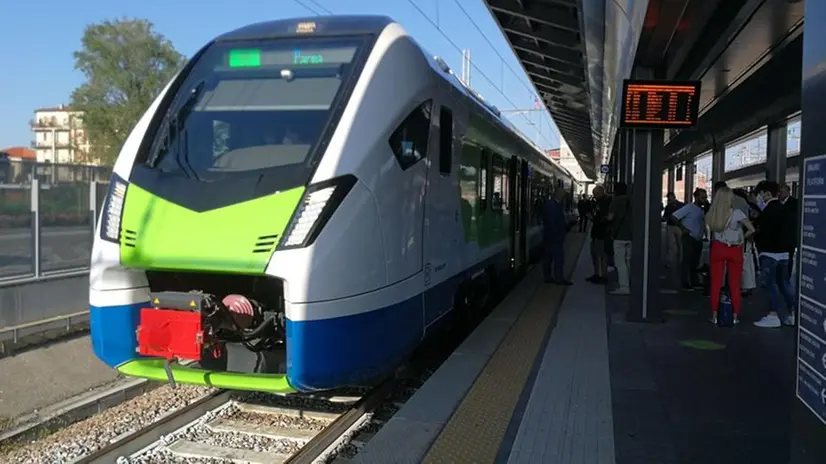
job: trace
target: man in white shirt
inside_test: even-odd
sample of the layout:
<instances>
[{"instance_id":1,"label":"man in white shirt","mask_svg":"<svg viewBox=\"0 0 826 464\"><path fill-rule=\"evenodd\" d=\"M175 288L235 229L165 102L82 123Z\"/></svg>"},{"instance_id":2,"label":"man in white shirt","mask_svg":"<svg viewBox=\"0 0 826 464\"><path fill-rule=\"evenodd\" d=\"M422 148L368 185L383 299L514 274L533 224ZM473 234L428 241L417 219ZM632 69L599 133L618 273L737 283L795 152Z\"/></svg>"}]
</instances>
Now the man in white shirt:
<instances>
[{"instance_id":1,"label":"man in white shirt","mask_svg":"<svg viewBox=\"0 0 826 464\"><path fill-rule=\"evenodd\" d=\"M697 270L702 252L702 242L705 229L705 214L702 206L708 203L708 195L706 190L697 188L694 193L694 202L686 205L674 212L673 217L683 233L682 239L683 243L683 256L681 274L683 289L690 291L701 286Z\"/></svg>"}]
</instances>

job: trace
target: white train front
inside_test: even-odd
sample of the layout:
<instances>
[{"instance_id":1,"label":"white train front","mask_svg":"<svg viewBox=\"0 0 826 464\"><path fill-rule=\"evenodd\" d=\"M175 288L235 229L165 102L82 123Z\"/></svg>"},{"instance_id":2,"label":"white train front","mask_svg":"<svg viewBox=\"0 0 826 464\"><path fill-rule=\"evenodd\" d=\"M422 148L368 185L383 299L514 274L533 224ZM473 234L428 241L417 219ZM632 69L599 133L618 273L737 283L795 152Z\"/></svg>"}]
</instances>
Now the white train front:
<instances>
[{"instance_id":1,"label":"white train front","mask_svg":"<svg viewBox=\"0 0 826 464\"><path fill-rule=\"evenodd\" d=\"M90 281L92 340L98 358L127 375L228 388L284 393L324 389L370 381L391 374L451 311L472 311L498 278L523 268L542 245L538 209L554 186L572 187L572 178L499 118L499 112L461 84L442 61L425 53L399 24L386 17L350 16L276 21L247 26L219 37L198 52L157 98L137 124L120 152L96 233Z\"/></svg>"}]
</instances>

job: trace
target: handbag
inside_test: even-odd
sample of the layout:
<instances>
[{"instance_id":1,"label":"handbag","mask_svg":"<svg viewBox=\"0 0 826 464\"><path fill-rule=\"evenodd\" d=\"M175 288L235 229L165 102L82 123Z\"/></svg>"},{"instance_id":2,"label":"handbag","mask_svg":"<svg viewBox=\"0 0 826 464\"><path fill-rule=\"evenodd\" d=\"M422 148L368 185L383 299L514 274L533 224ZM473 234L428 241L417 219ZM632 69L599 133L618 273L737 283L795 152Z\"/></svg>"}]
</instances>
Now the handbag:
<instances>
[{"instance_id":1,"label":"handbag","mask_svg":"<svg viewBox=\"0 0 826 464\"><path fill-rule=\"evenodd\" d=\"M756 269L754 255L754 247L752 242L746 242L744 249L743 269L742 271L741 286L742 290L750 290L756 288L757 284L756 279Z\"/></svg>"}]
</instances>

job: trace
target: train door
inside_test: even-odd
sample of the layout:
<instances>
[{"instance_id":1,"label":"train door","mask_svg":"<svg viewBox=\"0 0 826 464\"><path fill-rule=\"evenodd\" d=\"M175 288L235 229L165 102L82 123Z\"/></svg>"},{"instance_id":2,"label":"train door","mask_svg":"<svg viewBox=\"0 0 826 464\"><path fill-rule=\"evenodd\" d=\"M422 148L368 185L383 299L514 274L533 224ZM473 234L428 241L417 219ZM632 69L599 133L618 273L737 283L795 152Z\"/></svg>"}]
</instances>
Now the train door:
<instances>
[{"instance_id":1,"label":"train door","mask_svg":"<svg viewBox=\"0 0 826 464\"><path fill-rule=\"evenodd\" d=\"M461 228L460 205L458 182L458 155L457 140L460 140L464 125L458 119L448 100L441 100L438 105L434 105L432 138L430 146L435 148L429 157L424 220L424 281L425 299L424 318L425 326L432 324L452 308L455 290L451 285L451 278L458 273L463 258L464 248L460 239Z\"/></svg>"},{"instance_id":2,"label":"train door","mask_svg":"<svg viewBox=\"0 0 826 464\"><path fill-rule=\"evenodd\" d=\"M516 269L520 268L524 261L523 257L524 251L524 240L523 242L524 231L522 218L524 214L522 210L523 201L521 192L522 188L523 177L521 173L521 162L515 155L509 160L508 167L508 175L510 188L508 192L509 198L507 199L510 211L510 238L511 260L512 266Z\"/></svg>"}]
</instances>

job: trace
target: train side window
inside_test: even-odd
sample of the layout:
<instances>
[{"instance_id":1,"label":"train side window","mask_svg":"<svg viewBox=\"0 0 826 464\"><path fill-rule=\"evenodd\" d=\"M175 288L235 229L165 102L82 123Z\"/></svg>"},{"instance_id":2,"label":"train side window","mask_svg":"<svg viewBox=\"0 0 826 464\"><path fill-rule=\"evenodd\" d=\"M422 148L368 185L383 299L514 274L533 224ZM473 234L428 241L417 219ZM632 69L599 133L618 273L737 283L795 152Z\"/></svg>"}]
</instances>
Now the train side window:
<instances>
[{"instance_id":1,"label":"train side window","mask_svg":"<svg viewBox=\"0 0 826 464\"><path fill-rule=\"evenodd\" d=\"M406 170L427 156L427 151L431 118L432 100L427 100L409 114L393 133L389 139L390 146L393 151L402 170Z\"/></svg>"},{"instance_id":2,"label":"train side window","mask_svg":"<svg viewBox=\"0 0 826 464\"><path fill-rule=\"evenodd\" d=\"M505 175L504 162L500 155L494 154L492 158L492 171L493 181L492 204L492 210L501 211L505 204L506 199L504 195L505 193Z\"/></svg>"},{"instance_id":3,"label":"train side window","mask_svg":"<svg viewBox=\"0 0 826 464\"><path fill-rule=\"evenodd\" d=\"M440 110L440 118L439 122L440 132L440 150L439 169L441 174L450 175L451 171L453 146L453 119L451 110L443 106Z\"/></svg>"},{"instance_id":4,"label":"train side window","mask_svg":"<svg viewBox=\"0 0 826 464\"><path fill-rule=\"evenodd\" d=\"M479 189L478 195L480 208L482 211L486 210L487 204L488 169L488 153L486 149L482 149L480 158L479 181L478 183Z\"/></svg>"}]
</instances>

